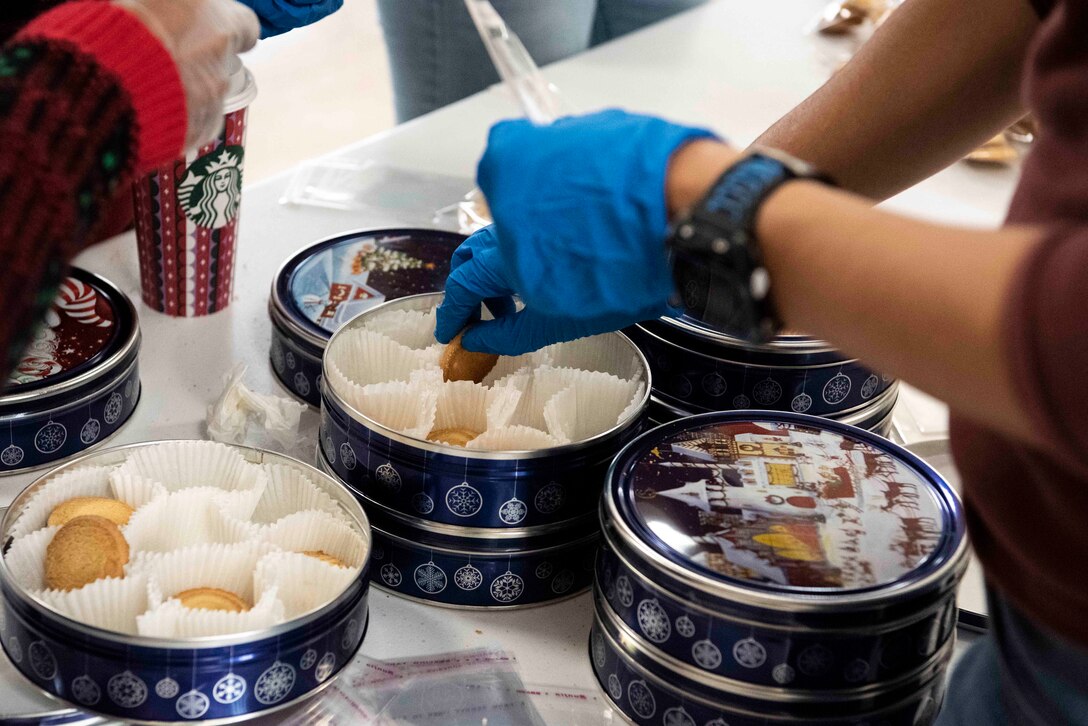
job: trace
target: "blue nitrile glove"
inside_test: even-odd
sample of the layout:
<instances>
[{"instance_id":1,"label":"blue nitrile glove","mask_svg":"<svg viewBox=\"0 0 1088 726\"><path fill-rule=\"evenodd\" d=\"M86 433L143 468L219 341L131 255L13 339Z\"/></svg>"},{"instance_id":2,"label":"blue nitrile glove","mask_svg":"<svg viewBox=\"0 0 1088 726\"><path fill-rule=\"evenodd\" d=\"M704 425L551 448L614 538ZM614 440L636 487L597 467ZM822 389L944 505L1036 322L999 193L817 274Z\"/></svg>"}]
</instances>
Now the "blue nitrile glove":
<instances>
[{"instance_id":1,"label":"blue nitrile glove","mask_svg":"<svg viewBox=\"0 0 1088 726\"><path fill-rule=\"evenodd\" d=\"M517 294L527 307L515 315L495 313L498 319L472 327L463 340L465 348L514 355L558 342L617 329L671 312L667 303L674 289L664 244L667 231L665 179L669 158L678 147L693 139L714 136L709 130L679 126L654 118L613 110L582 117L565 118L543 128L525 121L501 122L491 129L488 148L479 166L478 181L494 216L494 228L476 233L455 253L445 301L439 312L436 337L445 343L471 321L482 300Z\"/></svg>"},{"instance_id":2,"label":"blue nitrile glove","mask_svg":"<svg viewBox=\"0 0 1088 726\"><path fill-rule=\"evenodd\" d=\"M341 8L344 0L239 0L244 4L250 7L258 16L261 26L261 38L268 38L318 21Z\"/></svg>"}]
</instances>

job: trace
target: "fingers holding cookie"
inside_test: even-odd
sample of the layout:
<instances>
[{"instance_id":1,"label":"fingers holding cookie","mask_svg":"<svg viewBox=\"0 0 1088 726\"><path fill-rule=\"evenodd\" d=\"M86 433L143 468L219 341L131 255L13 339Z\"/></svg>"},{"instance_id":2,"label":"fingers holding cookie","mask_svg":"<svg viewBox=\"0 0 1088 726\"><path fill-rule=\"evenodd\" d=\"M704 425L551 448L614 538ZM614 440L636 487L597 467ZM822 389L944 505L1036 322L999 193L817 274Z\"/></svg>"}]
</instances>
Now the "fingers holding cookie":
<instances>
[{"instance_id":1,"label":"fingers holding cookie","mask_svg":"<svg viewBox=\"0 0 1088 726\"><path fill-rule=\"evenodd\" d=\"M440 363L443 373L443 381L455 381L468 380L479 384L496 365L499 356L494 354L474 352L462 348L462 340L464 332L461 332L449 344L442 353Z\"/></svg>"}]
</instances>

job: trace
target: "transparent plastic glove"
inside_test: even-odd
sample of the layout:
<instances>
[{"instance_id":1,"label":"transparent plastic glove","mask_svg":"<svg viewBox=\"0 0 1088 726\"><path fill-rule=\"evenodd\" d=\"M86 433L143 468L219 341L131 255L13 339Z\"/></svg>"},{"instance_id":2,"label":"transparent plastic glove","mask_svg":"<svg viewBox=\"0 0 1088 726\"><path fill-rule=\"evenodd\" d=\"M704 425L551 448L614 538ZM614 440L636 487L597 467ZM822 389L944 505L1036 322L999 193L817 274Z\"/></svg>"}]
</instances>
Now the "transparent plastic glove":
<instances>
[{"instance_id":1,"label":"transparent plastic glove","mask_svg":"<svg viewBox=\"0 0 1088 726\"><path fill-rule=\"evenodd\" d=\"M223 127L223 104L229 85L231 57L254 47L260 31L257 17L249 8L233 0L113 0L116 4L136 14L161 41L174 60L185 92L188 117L186 149L195 148L214 138Z\"/></svg>"},{"instance_id":2,"label":"transparent plastic glove","mask_svg":"<svg viewBox=\"0 0 1088 726\"><path fill-rule=\"evenodd\" d=\"M255 11L260 21L262 39L273 36L319 21L342 7L343 0L240 0Z\"/></svg>"}]
</instances>

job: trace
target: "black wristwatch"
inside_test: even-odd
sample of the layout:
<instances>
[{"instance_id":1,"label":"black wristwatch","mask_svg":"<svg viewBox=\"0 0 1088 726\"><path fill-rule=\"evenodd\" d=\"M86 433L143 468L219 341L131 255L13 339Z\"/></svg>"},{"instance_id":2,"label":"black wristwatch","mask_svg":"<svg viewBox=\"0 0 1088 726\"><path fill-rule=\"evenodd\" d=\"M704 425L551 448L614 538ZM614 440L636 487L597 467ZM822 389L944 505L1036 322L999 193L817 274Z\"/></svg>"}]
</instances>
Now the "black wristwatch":
<instances>
[{"instance_id":1,"label":"black wristwatch","mask_svg":"<svg viewBox=\"0 0 1088 726\"><path fill-rule=\"evenodd\" d=\"M828 177L819 173L807 163L773 150L758 150L743 157L721 175L700 203L675 224L667 242L678 296L674 303L684 308L686 313L713 328L753 342L767 342L782 328L772 300L770 277L763 263L760 247L754 231L756 215L763 201L782 184L795 179L809 179L832 184Z\"/></svg>"}]
</instances>

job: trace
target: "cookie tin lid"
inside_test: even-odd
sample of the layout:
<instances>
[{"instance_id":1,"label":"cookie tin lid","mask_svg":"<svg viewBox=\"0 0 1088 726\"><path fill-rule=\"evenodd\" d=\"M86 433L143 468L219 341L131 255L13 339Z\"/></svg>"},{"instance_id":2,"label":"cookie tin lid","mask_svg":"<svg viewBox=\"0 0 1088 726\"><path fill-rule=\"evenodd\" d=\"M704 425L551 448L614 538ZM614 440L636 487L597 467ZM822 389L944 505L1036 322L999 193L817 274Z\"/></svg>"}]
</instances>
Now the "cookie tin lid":
<instances>
[{"instance_id":1,"label":"cookie tin lid","mask_svg":"<svg viewBox=\"0 0 1088 726\"><path fill-rule=\"evenodd\" d=\"M128 359L138 345L138 324L135 310L130 300L111 282L86 270L72 268L59 285L54 301L21 360L0 387L5 392L0 397L0 407L40 400L70 391L83 389L85 385L114 370Z\"/></svg>"},{"instance_id":2,"label":"cookie tin lid","mask_svg":"<svg viewBox=\"0 0 1088 726\"><path fill-rule=\"evenodd\" d=\"M456 233L437 230L405 228L357 231L331 237L299 251L283 264L273 282L270 303L270 313L277 324L286 329L293 339L322 351L333 332L354 316L381 303L414 294L441 291L448 275L451 254L466 237Z\"/></svg>"},{"instance_id":3,"label":"cookie tin lid","mask_svg":"<svg viewBox=\"0 0 1088 726\"><path fill-rule=\"evenodd\" d=\"M816 610L838 605L880 602L936 587L965 560L966 545L961 506L951 488L924 462L891 442L852 426L800 414L735 412L699 415L659 427L631 443L614 461L604 506L606 520L616 528L620 539L640 560L678 582L717 597L775 609Z\"/></svg>"},{"instance_id":4,"label":"cookie tin lid","mask_svg":"<svg viewBox=\"0 0 1088 726\"><path fill-rule=\"evenodd\" d=\"M752 343L708 326L697 318L685 314L678 317L666 317L644 322L638 325L645 333L700 354L746 364L778 367L835 365L850 362L851 358L826 342L803 334L786 332L777 336L770 342L763 344Z\"/></svg>"}]
</instances>

